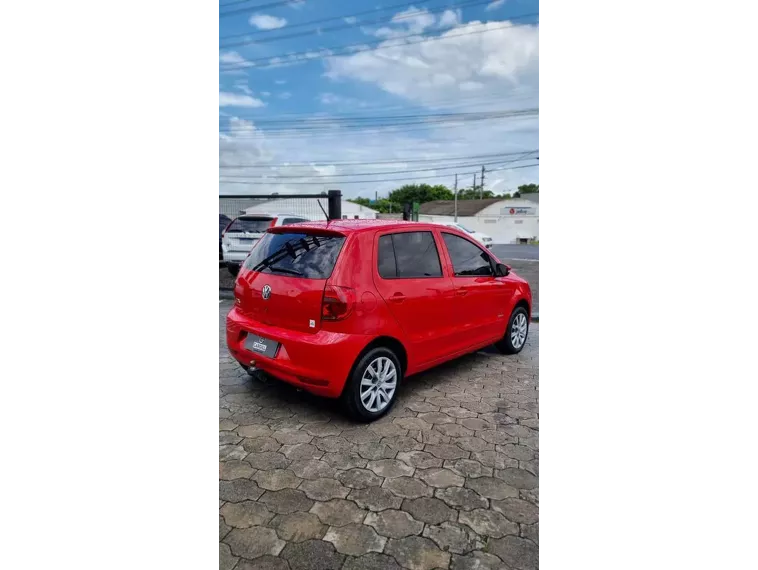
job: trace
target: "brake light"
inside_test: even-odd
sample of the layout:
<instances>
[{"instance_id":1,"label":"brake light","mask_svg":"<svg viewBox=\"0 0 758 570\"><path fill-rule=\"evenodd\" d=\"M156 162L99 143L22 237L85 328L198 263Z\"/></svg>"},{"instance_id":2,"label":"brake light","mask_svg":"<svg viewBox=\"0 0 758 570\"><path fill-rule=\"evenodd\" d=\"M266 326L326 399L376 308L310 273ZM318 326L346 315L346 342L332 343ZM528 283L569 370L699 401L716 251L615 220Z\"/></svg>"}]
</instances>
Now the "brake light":
<instances>
[{"instance_id":1,"label":"brake light","mask_svg":"<svg viewBox=\"0 0 758 570\"><path fill-rule=\"evenodd\" d=\"M269 227L270 228L276 227L275 226L275 225L278 219L278 217L274 217L271 221Z\"/></svg>"},{"instance_id":2,"label":"brake light","mask_svg":"<svg viewBox=\"0 0 758 570\"><path fill-rule=\"evenodd\" d=\"M223 238L231 225L233 224L235 220L233 220L229 222L222 232L221 237Z\"/></svg>"},{"instance_id":3,"label":"brake light","mask_svg":"<svg viewBox=\"0 0 758 570\"><path fill-rule=\"evenodd\" d=\"M337 321L346 319L352 311L355 300L355 294L354 290L350 288L327 285L324 290L321 314L322 320L331 321Z\"/></svg>"}]
</instances>

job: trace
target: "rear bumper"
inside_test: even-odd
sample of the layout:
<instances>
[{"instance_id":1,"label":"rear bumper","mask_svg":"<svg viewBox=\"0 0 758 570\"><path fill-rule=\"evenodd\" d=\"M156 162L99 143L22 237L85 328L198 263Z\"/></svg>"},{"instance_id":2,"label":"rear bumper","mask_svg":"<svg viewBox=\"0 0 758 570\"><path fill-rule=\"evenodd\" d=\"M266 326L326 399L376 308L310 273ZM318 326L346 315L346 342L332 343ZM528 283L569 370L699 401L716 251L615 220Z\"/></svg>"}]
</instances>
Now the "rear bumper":
<instances>
[{"instance_id":1,"label":"rear bumper","mask_svg":"<svg viewBox=\"0 0 758 570\"><path fill-rule=\"evenodd\" d=\"M227 316L226 323L228 348L233 357L248 367L254 361L254 366L281 380L318 395L333 398L339 397L355 360L360 352L368 343L370 339L365 335L333 333L322 330L312 334L299 332L263 324L243 314L234 307ZM248 334L255 334L279 342L280 346L275 357L269 358L261 354L247 350L243 345Z\"/></svg>"}]
</instances>

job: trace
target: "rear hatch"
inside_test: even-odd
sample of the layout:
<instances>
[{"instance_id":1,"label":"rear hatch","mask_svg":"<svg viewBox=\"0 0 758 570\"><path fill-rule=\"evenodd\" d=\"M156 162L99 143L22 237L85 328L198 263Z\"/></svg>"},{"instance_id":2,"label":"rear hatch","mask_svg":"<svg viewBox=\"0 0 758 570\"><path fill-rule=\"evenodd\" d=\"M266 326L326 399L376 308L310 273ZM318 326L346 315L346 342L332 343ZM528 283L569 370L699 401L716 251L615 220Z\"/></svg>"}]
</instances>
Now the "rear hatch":
<instances>
[{"instance_id":1,"label":"rear hatch","mask_svg":"<svg viewBox=\"0 0 758 570\"><path fill-rule=\"evenodd\" d=\"M224 233L222 242L224 251L231 252L242 252L247 253L257 241L263 236L264 232L276 222L276 218L264 215L245 215L237 218L229 225Z\"/></svg>"},{"instance_id":2,"label":"rear hatch","mask_svg":"<svg viewBox=\"0 0 758 570\"><path fill-rule=\"evenodd\" d=\"M316 333L321 327L321 312L325 286L334 268L346 237L336 232L302 231L280 231L264 234L241 268L234 290L239 310L260 322L270 325L303 332Z\"/></svg>"}]
</instances>

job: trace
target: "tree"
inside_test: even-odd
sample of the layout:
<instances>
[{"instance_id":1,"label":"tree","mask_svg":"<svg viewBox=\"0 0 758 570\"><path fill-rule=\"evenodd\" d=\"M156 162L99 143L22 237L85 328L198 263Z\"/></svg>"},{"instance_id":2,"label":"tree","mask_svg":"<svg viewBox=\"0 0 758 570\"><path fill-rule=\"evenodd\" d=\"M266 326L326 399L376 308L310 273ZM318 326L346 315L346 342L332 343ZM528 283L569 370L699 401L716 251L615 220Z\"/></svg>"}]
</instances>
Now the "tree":
<instances>
[{"instance_id":1,"label":"tree","mask_svg":"<svg viewBox=\"0 0 758 570\"><path fill-rule=\"evenodd\" d=\"M398 204L418 202L423 203L435 200L452 200L454 196L452 191L444 185L412 184L407 184L389 193L389 200Z\"/></svg>"},{"instance_id":2,"label":"tree","mask_svg":"<svg viewBox=\"0 0 758 570\"><path fill-rule=\"evenodd\" d=\"M535 193L539 193L539 185L531 183L530 184L526 184L518 186L518 194Z\"/></svg>"},{"instance_id":3,"label":"tree","mask_svg":"<svg viewBox=\"0 0 758 570\"><path fill-rule=\"evenodd\" d=\"M358 204L362 206L366 206L366 207L370 206L370 199L361 197L357 197L357 198L348 199L347 201Z\"/></svg>"},{"instance_id":4,"label":"tree","mask_svg":"<svg viewBox=\"0 0 758 570\"><path fill-rule=\"evenodd\" d=\"M481 187L472 188L470 187L462 189L458 192L458 199L461 200L480 199L480 191L482 198L494 198L495 194L489 190L485 190L481 193Z\"/></svg>"}]
</instances>

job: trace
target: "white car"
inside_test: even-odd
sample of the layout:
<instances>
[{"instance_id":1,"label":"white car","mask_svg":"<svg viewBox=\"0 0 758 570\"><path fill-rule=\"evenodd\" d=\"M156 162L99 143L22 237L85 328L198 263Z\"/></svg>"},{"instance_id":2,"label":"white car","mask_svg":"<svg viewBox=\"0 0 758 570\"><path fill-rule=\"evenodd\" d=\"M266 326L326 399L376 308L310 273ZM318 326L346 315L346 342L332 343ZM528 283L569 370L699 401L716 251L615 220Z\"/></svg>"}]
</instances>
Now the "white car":
<instances>
[{"instance_id":1,"label":"white car","mask_svg":"<svg viewBox=\"0 0 758 570\"><path fill-rule=\"evenodd\" d=\"M221 248L224 261L230 273L236 276L242 264L255 243L260 239L268 228L302 222L311 221L307 218L299 215L286 213L265 213L261 214L243 214L233 220L222 233Z\"/></svg>"},{"instance_id":2,"label":"white car","mask_svg":"<svg viewBox=\"0 0 758 570\"><path fill-rule=\"evenodd\" d=\"M447 223L443 223L442 225L453 227L462 231L468 234L473 238L478 241L488 249L492 247L493 241L491 237L481 232L475 231L468 228L458 223L452 222Z\"/></svg>"}]
</instances>

